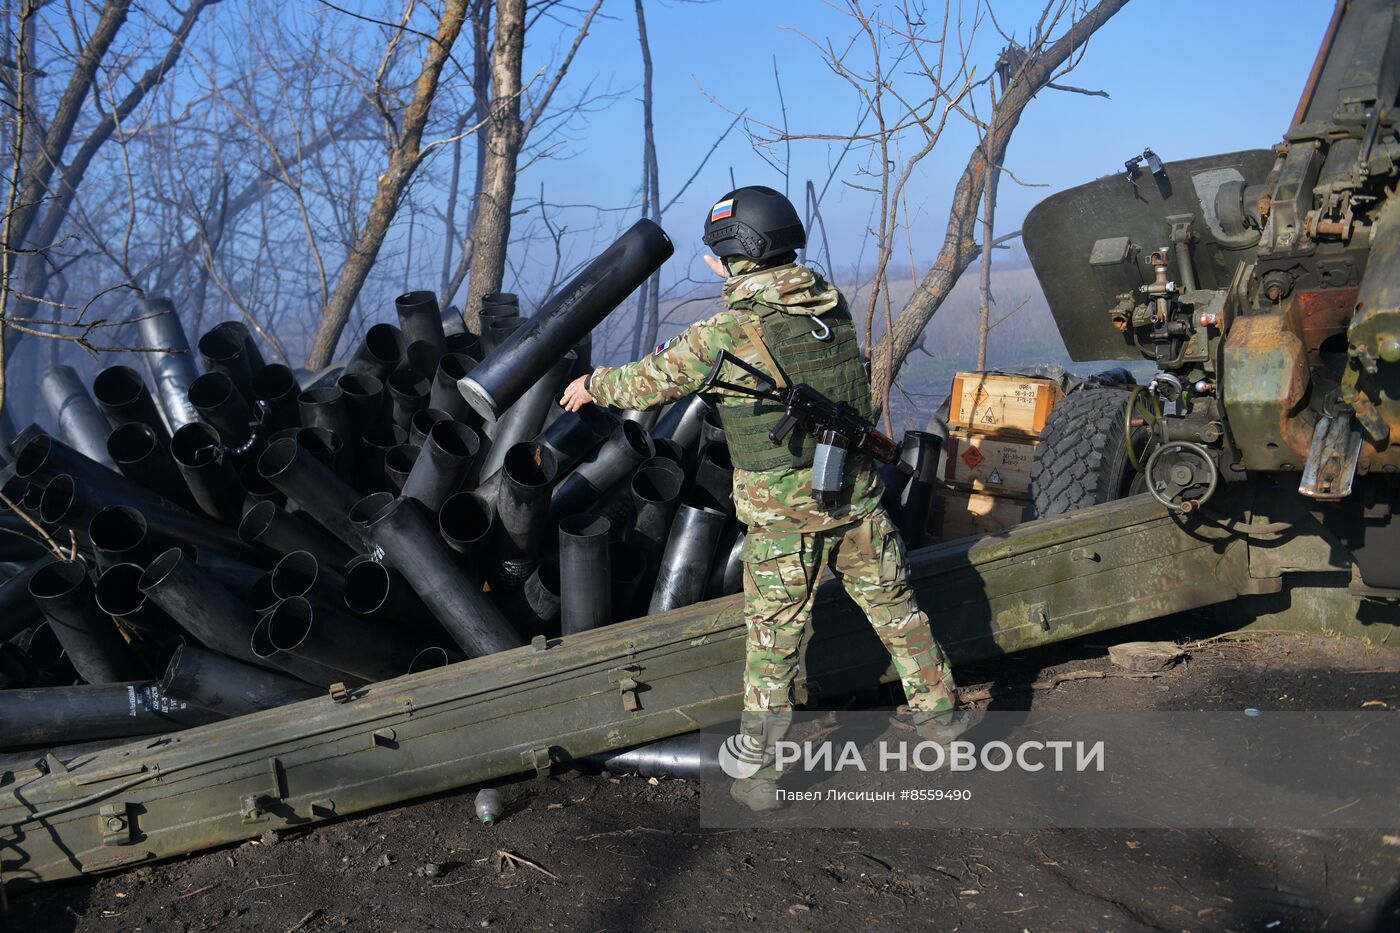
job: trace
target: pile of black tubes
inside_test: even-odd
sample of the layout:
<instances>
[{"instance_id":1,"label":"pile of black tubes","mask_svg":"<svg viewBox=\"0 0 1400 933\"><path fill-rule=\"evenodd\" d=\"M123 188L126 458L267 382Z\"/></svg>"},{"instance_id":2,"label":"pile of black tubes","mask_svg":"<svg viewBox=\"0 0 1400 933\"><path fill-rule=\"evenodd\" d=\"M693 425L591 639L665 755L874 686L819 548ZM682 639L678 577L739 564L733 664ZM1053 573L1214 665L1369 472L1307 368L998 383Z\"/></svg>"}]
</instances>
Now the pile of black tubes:
<instances>
[{"instance_id":1,"label":"pile of black tubes","mask_svg":"<svg viewBox=\"0 0 1400 933\"><path fill-rule=\"evenodd\" d=\"M325 694L332 685L356 686L739 592L743 526L734 519L729 454L716 416L704 399L691 396L657 413L618 412L593 406L567 414L557 404L566 381L590 368L590 333L673 252L661 228L642 220L527 318L512 294L491 294L481 302L479 334L466 330L461 314L420 290L394 300L399 324L376 323L346 361L314 374L266 361L252 332L237 320L217 324L191 347L170 302L148 298L135 313L148 371L118 365L100 371L90 389L65 365L47 371L39 388L59 427L53 435L34 425L0 438L0 491L23 515L1 505L0 559L0 748L46 747L167 732ZM64 555L37 545L36 520Z\"/></svg>"}]
</instances>

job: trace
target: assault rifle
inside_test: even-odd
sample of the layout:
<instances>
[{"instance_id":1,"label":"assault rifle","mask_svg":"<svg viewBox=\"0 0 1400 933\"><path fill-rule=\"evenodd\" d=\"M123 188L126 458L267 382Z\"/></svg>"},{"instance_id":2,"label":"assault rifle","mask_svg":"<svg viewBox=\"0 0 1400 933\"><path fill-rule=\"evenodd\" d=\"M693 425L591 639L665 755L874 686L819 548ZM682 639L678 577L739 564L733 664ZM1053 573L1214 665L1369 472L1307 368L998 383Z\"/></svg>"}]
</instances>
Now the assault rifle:
<instances>
[{"instance_id":1,"label":"assault rifle","mask_svg":"<svg viewBox=\"0 0 1400 933\"><path fill-rule=\"evenodd\" d=\"M900 445L877 429L847 403L834 401L804 383L779 389L773 378L726 350L721 350L703 385L709 387L783 405L786 413L768 434L775 446L783 444L793 429L800 425L817 440L813 464L812 493L819 507L829 512L840 505L846 451L853 450L865 454L882 463L891 464L911 476L914 468L900 459ZM757 379L757 387L745 386L722 380L719 373L729 363Z\"/></svg>"}]
</instances>

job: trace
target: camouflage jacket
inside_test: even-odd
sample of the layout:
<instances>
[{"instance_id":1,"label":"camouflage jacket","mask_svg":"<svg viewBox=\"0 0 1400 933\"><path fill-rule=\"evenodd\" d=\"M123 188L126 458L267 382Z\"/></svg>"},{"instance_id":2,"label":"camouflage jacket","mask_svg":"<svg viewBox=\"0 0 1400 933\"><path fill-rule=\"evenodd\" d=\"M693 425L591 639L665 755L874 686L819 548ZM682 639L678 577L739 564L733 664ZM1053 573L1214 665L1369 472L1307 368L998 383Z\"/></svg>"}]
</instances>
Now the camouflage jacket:
<instances>
[{"instance_id":1,"label":"camouflage jacket","mask_svg":"<svg viewBox=\"0 0 1400 933\"><path fill-rule=\"evenodd\" d=\"M815 315L833 309L842 296L810 268L792 264L767 270L737 274L726 280L721 297L730 309L692 325L641 360L619 367L600 367L594 371L590 389L598 404L642 411L659 406L700 390L720 350L726 350L764 372L769 368L742 327L748 312L731 309L734 303L750 300L798 314ZM882 489L878 476L867 457L852 454L847 460L846 483L851 492L850 503L828 513L819 509L811 494L811 468L792 468L755 472L735 469L733 493L738 518L752 529L768 532L814 532L842 527L870 515L878 508ZM743 386L757 383L748 373L725 371L723 379ZM727 393L708 390L721 397Z\"/></svg>"}]
</instances>

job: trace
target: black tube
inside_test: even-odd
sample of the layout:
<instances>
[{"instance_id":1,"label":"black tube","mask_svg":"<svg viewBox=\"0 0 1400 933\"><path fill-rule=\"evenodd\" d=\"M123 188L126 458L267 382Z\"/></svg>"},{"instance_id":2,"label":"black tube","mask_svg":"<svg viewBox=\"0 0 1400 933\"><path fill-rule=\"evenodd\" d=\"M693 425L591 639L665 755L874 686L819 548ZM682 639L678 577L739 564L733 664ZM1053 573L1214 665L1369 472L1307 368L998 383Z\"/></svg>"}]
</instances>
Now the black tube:
<instances>
[{"instance_id":1,"label":"black tube","mask_svg":"<svg viewBox=\"0 0 1400 933\"><path fill-rule=\"evenodd\" d=\"M392 372L400 366L404 359L407 343L403 334L398 327L387 323L380 323L372 326L367 330L359 348L346 366L345 373L361 373L373 376L381 381L387 380Z\"/></svg>"},{"instance_id":2,"label":"black tube","mask_svg":"<svg viewBox=\"0 0 1400 933\"><path fill-rule=\"evenodd\" d=\"M29 592L29 582L36 573L57 558L49 556L32 562L17 574L0 584L0 641L5 641L23 630L41 622L43 617L38 605Z\"/></svg>"},{"instance_id":3,"label":"black tube","mask_svg":"<svg viewBox=\"0 0 1400 933\"><path fill-rule=\"evenodd\" d=\"M478 361L483 358L485 351L481 344L478 336L474 333L465 330L459 333L447 335L445 346L446 352L457 353L463 353Z\"/></svg>"},{"instance_id":4,"label":"black tube","mask_svg":"<svg viewBox=\"0 0 1400 933\"><path fill-rule=\"evenodd\" d=\"M458 651L434 646L422 650L414 659L406 673L412 674L447 666L467 658Z\"/></svg>"},{"instance_id":5,"label":"black tube","mask_svg":"<svg viewBox=\"0 0 1400 933\"><path fill-rule=\"evenodd\" d=\"M143 593L138 587L145 568L133 563L118 563L104 570L95 587L95 602L101 611L147 636L157 643L172 649L184 637L182 632L166 613Z\"/></svg>"},{"instance_id":6,"label":"black tube","mask_svg":"<svg viewBox=\"0 0 1400 933\"><path fill-rule=\"evenodd\" d=\"M940 436L928 432L906 431L902 443L901 458L915 470L905 489L902 508L898 515L897 526L907 547L911 549L921 547L926 541L934 485L937 480L937 468L941 444Z\"/></svg>"},{"instance_id":7,"label":"black tube","mask_svg":"<svg viewBox=\"0 0 1400 933\"><path fill-rule=\"evenodd\" d=\"M711 408L705 415L701 425L701 443L702 449L713 444L725 444L725 435L720 415L717 409Z\"/></svg>"},{"instance_id":8,"label":"black tube","mask_svg":"<svg viewBox=\"0 0 1400 933\"><path fill-rule=\"evenodd\" d=\"M691 493L696 500L707 507L732 516L735 512L733 497L733 467L727 444L721 442L710 442L702 448L693 479Z\"/></svg>"},{"instance_id":9,"label":"black tube","mask_svg":"<svg viewBox=\"0 0 1400 933\"><path fill-rule=\"evenodd\" d=\"M512 316L501 315L482 319L482 328L479 338L480 346L483 351L483 360L487 357L498 347L524 325L525 319L518 315Z\"/></svg>"},{"instance_id":10,"label":"black tube","mask_svg":"<svg viewBox=\"0 0 1400 933\"><path fill-rule=\"evenodd\" d=\"M292 678L189 645L178 647L170 661L160 685L166 697L228 716L238 716L325 695L323 690Z\"/></svg>"},{"instance_id":11,"label":"black tube","mask_svg":"<svg viewBox=\"0 0 1400 933\"><path fill-rule=\"evenodd\" d=\"M348 517L348 512L360 496L319 460L295 441L283 438L270 445L258 460L260 475L280 490L301 509L306 511L330 534L351 549L362 552L365 544L361 531Z\"/></svg>"},{"instance_id":12,"label":"black tube","mask_svg":"<svg viewBox=\"0 0 1400 933\"><path fill-rule=\"evenodd\" d=\"M495 527L494 511L491 504L480 495L470 492L459 492L447 498L438 513L439 532L445 543L461 556L461 563L474 580L482 582L486 575L484 571L488 550Z\"/></svg>"},{"instance_id":13,"label":"black tube","mask_svg":"<svg viewBox=\"0 0 1400 933\"><path fill-rule=\"evenodd\" d=\"M268 637L280 651L342 670L371 682L393 678L406 672L416 656L426 645L399 633L391 634L373 623L333 610L299 596L281 601L268 617Z\"/></svg>"},{"instance_id":14,"label":"black tube","mask_svg":"<svg viewBox=\"0 0 1400 933\"><path fill-rule=\"evenodd\" d=\"M324 429L335 434L343 445L341 456L337 460L337 473L346 477L353 477L359 436L343 389L338 385L307 390L300 395L299 403L303 424L308 427Z\"/></svg>"},{"instance_id":15,"label":"black tube","mask_svg":"<svg viewBox=\"0 0 1400 933\"><path fill-rule=\"evenodd\" d=\"M463 650L478 656L519 646L522 642L496 607L490 603L474 583L463 577L454 554L441 539L429 516L414 499L398 498L369 524L370 535L390 566L399 571Z\"/></svg>"},{"instance_id":16,"label":"black tube","mask_svg":"<svg viewBox=\"0 0 1400 933\"><path fill-rule=\"evenodd\" d=\"M92 548L88 535L88 527L100 506L85 497L79 490L73 477L65 474L57 477L46 486L37 513L38 520L49 532L65 542L69 541L68 532L72 533L77 544L86 550Z\"/></svg>"},{"instance_id":17,"label":"black tube","mask_svg":"<svg viewBox=\"0 0 1400 933\"><path fill-rule=\"evenodd\" d=\"M623 420L635 421L643 428L649 431L655 426L660 414L659 409L641 410L628 409L622 411L621 416Z\"/></svg>"},{"instance_id":18,"label":"black tube","mask_svg":"<svg viewBox=\"0 0 1400 933\"><path fill-rule=\"evenodd\" d=\"M385 475L394 493L402 490L418 460L422 448L409 444L403 444L390 449L385 455Z\"/></svg>"},{"instance_id":19,"label":"black tube","mask_svg":"<svg viewBox=\"0 0 1400 933\"><path fill-rule=\"evenodd\" d=\"M518 293L493 292L482 295L481 302L482 308L480 312L484 316L487 312L487 308L493 307L502 309L513 308L515 313L519 314L520 303Z\"/></svg>"},{"instance_id":20,"label":"black tube","mask_svg":"<svg viewBox=\"0 0 1400 933\"><path fill-rule=\"evenodd\" d=\"M683 464L685 453L683 448L673 438L652 438L655 450L655 457L665 459L678 465Z\"/></svg>"},{"instance_id":21,"label":"black tube","mask_svg":"<svg viewBox=\"0 0 1400 933\"><path fill-rule=\"evenodd\" d=\"M150 298L142 301L137 315L142 347L161 351L143 353L167 426L171 433L184 424L198 419L198 415L188 400L188 392L198 373L187 336L172 303L167 298Z\"/></svg>"},{"instance_id":22,"label":"black tube","mask_svg":"<svg viewBox=\"0 0 1400 933\"><path fill-rule=\"evenodd\" d=\"M274 487L257 473L257 460L251 459L244 462L238 469L238 482L243 492L243 500L240 507L240 515L256 503L267 501L280 506L285 502L285 497Z\"/></svg>"},{"instance_id":23,"label":"black tube","mask_svg":"<svg viewBox=\"0 0 1400 933\"><path fill-rule=\"evenodd\" d=\"M428 341L416 341L408 346L405 353L405 363L400 367L409 370L427 379L431 382L434 378L444 352Z\"/></svg>"},{"instance_id":24,"label":"black tube","mask_svg":"<svg viewBox=\"0 0 1400 933\"><path fill-rule=\"evenodd\" d=\"M574 515L560 522L559 533L562 632L567 635L607 625L612 622L610 524L606 518L589 515Z\"/></svg>"},{"instance_id":25,"label":"black tube","mask_svg":"<svg viewBox=\"0 0 1400 933\"><path fill-rule=\"evenodd\" d=\"M477 475L484 477L492 475L500 466L508 449L518 443L530 440L540 433L549 408L562 393L577 355L571 351L553 365L535 384L494 423L488 423L484 429L491 441L490 450L483 453Z\"/></svg>"},{"instance_id":26,"label":"black tube","mask_svg":"<svg viewBox=\"0 0 1400 933\"><path fill-rule=\"evenodd\" d=\"M117 427L108 438L108 451L121 473L128 479L190 511L199 511L198 504L188 487L172 455L170 439L163 440L149 425L132 422Z\"/></svg>"},{"instance_id":27,"label":"black tube","mask_svg":"<svg viewBox=\"0 0 1400 933\"><path fill-rule=\"evenodd\" d=\"M411 419L408 443L414 446L421 446L426 440L433 426L442 421L453 421L451 414L442 410L431 408L424 408L415 412Z\"/></svg>"},{"instance_id":28,"label":"black tube","mask_svg":"<svg viewBox=\"0 0 1400 933\"><path fill-rule=\"evenodd\" d=\"M472 424L480 423L480 419L458 389L459 380L463 378L477 365L475 360L465 354L459 353L446 353L440 359L434 376L430 394L429 407L447 412L456 420Z\"/></svg>"},{"instance_id":29,"label":"black tube","mask_svg":"<svg viewBox=\"0 0 1400 933\"><path fill-rule=\"evenodd\" d=\"M650 433L655 438L667 438L675 441L684 449L690 449L697 446L701 436L702 426L711 406L698 395L691 395L676 401L663 412Z\"/></svg>"},{"instance_id":30,"label":"black tube","mask_svg":"<svg viewBox=\"0 0 1400 933\"><path fill-rule=\"evenodd\" d=\"M611 547L611 585L613 616L612 622L625 621L640 615L644 607L639 606L643 584L646 580L647 568L646 557L636 547L613 540Z\"/></svg>"},{"instance_id":31,"label":"black tube","mask_svg":"<svg viewBox=\"0 0 1400 933\"><path fill-rule=\"evenodd\" d=\"M197 378L190 388L190 402L199 413L200 419L217 428L224 445L236 450L249 443L257 427L257 416L235 384L226 373L219 371L207 373Z\"/></svg>"},{"instance_id":32,"label":"black tube","mask_svg":"<svg viewBox=\"0 0 1400 933\"><path fill-rule=\"evenodd\" d=\"M273 571L267 571L260 576L243 598L260 618L273 609L280 600L273 591L272 586Z\"/></svg>"},{"instance_id":33,"label":"black tube","mask_svg":"<svg viewBox=\"0 0 1400 933\"><path fill-rule=\"evenodd\" d=\"M59 475L68 474L85 485L112 482L131 485L125 478L58 440L42 432L31 436L17 453L15 464L17 477L28 480L33 484L44 486Z\"/></svg>"},{"instance_id":34,"label":"black tube","mask_svg":"<svg viewBox=\"0 0 1400 933\"><path fill-rule=\"evenodd\" d=\"M430 632L436 628L439 638L442 632L427 607L398 572L374 560L361 559L346 570L343 598L343 605L351 612L375 621L385 627L386 632L408 627L421 632Z\"/></svg>"},{"instance_id":35,"label":"black tube","mask_svg":"<svg viewBox=\"0 0 1400 933\"><path fill-rule=\"evenodd\" d=\"M0 406L0 460L7 451L18 435L17 431L8 411Z\"/></svg>"},{"instance_id":36,"label":"black tube","mask_svg":"<svg viewBox=\"0 0 1400 933\"><path fill-rule=\"evenodd\" d=\"M387 393L389 401L389 416L392 423L407 431L411 428L413 414L427 407L431 383L428 379L409 369L401 369L391 374L387 382Z\"/></svg>"},{"instance_id":37,"label":"black tube","mask_svg":"<svg viewBox=\"0 0 1400 933\"><path fill-rule=\"evenodd\" d=\"M344 576L328 566L323 566L311 552L297 551L284 556L274 568L270 582L273 595L282 600L297 597L304 597L320 605L336 608L342 604L345 585Z\"/></svg>"},{"instance_id":38,"label":"black tube","mask_svg":"<svg viewBox=\"0 0 1400 933\"><path fill-rule=\"evenodd\" d=\"M104 570L118 563L130 563L143 564L155 555L156 551L149 539L147 522L140 511L129 506L107 506L97 511L88 524L88 537L92 544L97 565Z\"/></svg>"},{"instance_id":39,"label":"black tube","mask_svg":"<svg viewBox=\"0 0 1400 933\"><path fill-rule=\"evenodd\" d=\"M139 585L141 590L158 605L179 625L208 647L251 663L259 663L250 648L251 637L258 620L256 614L210 573L202 569L179 548L171 548L152 561L142 576Z\"/></svg>"},{"instance_id":40,"label":"black tube","mask_svg":"<svg viewBox=\"0 0 1400 933\"><path fill-rule=\"evenodd\" d=\"M249 550L238 538L234 529L197 517L116 473L106 470L62 444L46 436L38 436L27 445L18 464L18 475L43 482L61 473L67 473L73 477L82 493L82 499L93 510L108 505L130 505L140 509L147 520L150 534L164 541L179 541L241 557L250 557Z\"/></svg>"},{"instance_id":41,"label":"black tube","mask_svg":"<svg viewBox=\"0 0 1400 933\"><path fill-rule=\"evenodd\" d=\"M253 397L252 374L264 364L260 357L254 360L249 351L253 348L251 335L246 326L234 321L226 321L216 325L201 336L198 342L198 349L205 364L206 373L220 372L229 379L244 399Z\"/></svg>"},{"instance_id":42,"label":"black tube","mask_svg":"<svg viewBox=\"0 0 1400 933\"><path fill-rule=\"evenodd\" d=\"M598 257L589 263L576 277L548 298L535 315L488 355L477 369L460 381L459 389L484 420L494 420L517 400L555 363L619 305L675 251L663 229L645 218L636 223Z\"/></svg>"},{"instance_id":43,"label":"black tube","mask_svg":"<svg viewBox=\"0 0 1400 933\"><path fill-rule=\"evenodd\" d=\"M381 423L371 426L360 438L361 454L358 465L358 487L362 492L384 491L393 488L386 472L386 462L389 451L407 442L408 436L407 431L398 425Z\"/></svg>"},{"instance_id":44,"label":"black tube","mask_svg":"<svg viewBox=\"0 0 1400 933\"><path fill-rule=\"evenodd\" d=\"M106 449L106 443L111 427L76 372L69 365L52 366L42 374L39 381L39 392L48 408L60 427L60 432L67 443L84 455L106 467L113 468Z\"/></svg>"},{"instance_id":45,"label":"black tube","mask_svg":"<svg viewBox=\"0 0 1400 933\"><path fill-rule=\"evenodd\" d=\"M93 684L116 683L130 679L138 673L135 661L111 619L98 609L87 566L79 560L48 563L29 580L29 591L47 619L68 658L84 681Z\"/></svg>"},{"instance_id":46,"label":"black tube","mask_svg":"<svg viewBox=\"0 0 1400 933\"><path fill-rule=\"evenodd\" d=\"M224 452L219 431L209 424L196 421L187 424L177 430L171 442L171 451L178 470L200 511L207 516L225 523L237 522L241 513L243 494L231 462Z\"/></svg>"},{"instance_id":47,"label":"black tube","mask_svg":"<svg viewBox=\"0 0 1400 933\"><path fill-rule=\"evenodd\" d=\"M534 440L549 450L554 456L561 472L566 470L601 446L613 434L617 421L605 409L588 403L575 412L564 412L545 428Z\"/></svg>"},{"instance_id":48,"label":"black tube","mask_svg":"<svg viewBox=\"0 0 1400 933\"><path fill-rule=\"evenodd\" d=\"M746 527L739 523L733 523L725 531L716 550L716 556L706 588L706 599L713 599L739 593L743 590L742 565L742 552L746 537Z\"/></svg>"},{"instance_id":49,"label":"black tube","mask_svg":"<svg viewBox=\"0 0 1400 933\"><path fill-rule=\"evenodd\" d=\"M441 311L440 316L445 336L450 340L453 336L467 333L465 320L460 309L454 305L450 305Z\"/></svg>"},{"instance_id":50,"label":"black tube","mask_svg":"<svg viewBox=\"0 0 1400 933\"><path fill-rule=\"evenodd\" d=\"M277 669L290 674L298 679L322 688L327 688L338 682L353 687L362 685L367 682L362 678L320 663L282 651L272 643L270 636L270 616L275 606L259 619L248 647L260 665Z\"/></svg>"},{"instance_id":51,"label":"black tube","mask_svg":"<svg viewBox=\"0 0 1400 933\"><path fill-rule=\"evenodd\" d=\"M559 621L562 603L562 592L559 563L552 555L540 563L518 589L506 592L503 603L506 614L523 638L530 639L542 635L547 637L559 634Z\"/></svg>"},{"instance_id":52,"label":"black tube","mask_svg":"<svg viewBox=\"0 0 1400 933\"><path fill-rule=\"evenodd\" d=\"M351 460L347 453L343 440L335 431L319 426L298 428L295 437L296 443L312 455L348 485L354 485L355 474Z\"/></svg>"},{"instance_id":53,"label":"black tube","mask_svg":"<svg viewBox=\"0 0 1400 933\"><path fill-rule=\"evenodd\" d=\"M499 526L496 571L497 582L508 587L518 585L530 574L548 542L550 523L549 514L550 488L557 474L556 463L548 450L532 442L515 445L508 451L499 478L496 506L497 522Z\"/></svg>"},{"instance_id":54,"label":"black tube","mask_svg":"<svg viewBox=\"0 0 1400 933\"><path fill-rule=\"evenodd\" d=\"M480 445L480 438L474 430L460 422L450 421L434 425L414 462L410 471L401 488L404 496L416 499L430 512L435 513L440 510L447 498L459 490L467 478Z\"/></svg>"},{"instance_id":55,"label":"black tube","mask_svg":"<svg viewBox=\"0 0 1400 933\"><path fill-rule=\"evenodd\" d=\"M357 444L360 436L370 427L384 423L386 416L386 404L384 384L380 379L370 373L346 373L339 378L336 384L344 394L344 403L349 413Z\"/></svg>"},{"instance_id":56,"label":"black tube","mask_svg":"<svg viewBox=\"0 0 1400 933\"><path fill-rule=\"evenodd\" d=\"M258 369L252 376L252 399L266 406L262 420L263 430L269 434L282 430L302 426L299 404L301 389L291 368L281 364L269 364Z\"/></svg>"},{"instance_id":57,"label":"black tube","mask_svg":"<svg viewBox=\"0 0 1400 933\"><path fill-rule=\"evenodd\" d=\"M241 599L246 598L255 588L267 565L275 564L277 557L260 554L251 555L253 563L215 551L186 544L183 549L188 557L192 559L197 567L213 577Z\"/></svg>"},{"instance_id":58,"label":"black tube","mask_svg":"<svg viewBox=\"0 0 1400 933\"><path fill-rule=\"evenodd\" d=\"M55 687L0 691L0 747L54 744L176 731L226 718L220 714L166 698L156 682L108 685Z\"/></svg>"},{"instance_id":59,"label":"black tube","mask_svg":"<svg viewBox=\"0 0 1400 933\"><path fill-rule=\"evenodd\" d=\"M432 345L440 355L445 351L445 335L439 306L435 294L430 291L411 291L395 298L395 307L405 343L409 345L421 341Z\"/></svg>"},{"instance_id":60,"label":"black tube","mask_svg":"<svg viewBox=\"0 0 1400 933\"><path fill-rule=\"evenodd\" d=\"M668 538L648 610L650 614L660 613L695 603L703 599L719 536L725 525L726 517L723 513L688 503L682 503L678 510Z\"/></svg>"},{"instance_id":61,"label":"black tube","mask_svg":"<svg viewBox=\"0 0 1400 933\"><path fill-rule=\"evenodd\" d=\"M20 453L33 438L48 434L38 424L32 422L19 431L6 446L6 451L12 459L17 459Z\"/></svg>"},{"instance_id":62,"label":"black tube","mask_svg":"<svg viewBox=\"0 0 1400 933\"><path fill-rule=\"evenodd\" d=\"M300 367L293 370L301 391L333 385L339 377L345 370L344 364L332 364L322 369L314 372Z\"/></svg>"},{"instance_id":63,"label":"black tube","mask_svg":"<svg viewBox=\"0 0 1400 933\"><path fill-rule=\"evenodd\" d=\"M135 370L126 366L111 366L99 372L93 381L93 395L113 430L129 423L139 423L150 427L163 442L168 442L169 433L152 397L141 375Z\"/></svg>"},{"instance_id":64,"label":"black tube","mask_svg":"<svg viewBox=\"0 0 1400 933\"><path fill-rule=\"evenodd\" d=\"M622 421L617 426L609 440L593 454L578 465L560 484L551 497L549 514L551 521L558 522L564 517L582 512L605 494L616 484L621 482L643 462L654 455L654 447L646 431L634 422Z\"/></svg>"},{"instance_id":65,"label":"black tube","mask_svg":"<svg viewBox=\"0 0 1400 933\"><path fill-rule=\"evenodd\" d=\"M633 477L630 487L633 504L633 524L623 538L648 556L648 563L654 573L666 544L683 485L683 473L678 465L654 458Z\"/></svg>"}]
</instances>

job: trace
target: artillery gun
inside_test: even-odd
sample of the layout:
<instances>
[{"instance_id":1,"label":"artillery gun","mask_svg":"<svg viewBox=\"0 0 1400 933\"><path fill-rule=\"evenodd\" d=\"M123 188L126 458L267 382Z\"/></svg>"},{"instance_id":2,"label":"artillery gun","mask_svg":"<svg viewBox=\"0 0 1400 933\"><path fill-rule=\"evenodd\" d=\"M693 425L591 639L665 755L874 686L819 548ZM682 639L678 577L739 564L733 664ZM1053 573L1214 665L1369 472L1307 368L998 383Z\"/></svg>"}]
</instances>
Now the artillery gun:
<instances>
[{"instance_id":1,"label":"artillery gun","mask_svg":"<svg viewBox=\"0 0 1400 933\"><path fill-rule=\"evenodd\" d=\"M1150 360L1158 369L1146 385L1128 388L1091 387L1073 394L1052 413L1035 456L1031 491L1039 516L1055 515L1144 491L1177 513L1221 510L1226 501L1279 490L1302 497L1308 511L1348 547L1358 569L1357 592L1400 596L1400 524L1392 520L1400 492L1400 141L1400 86L1400 10L1389 0L1339 1L1288 130L1275 147L1162 163L1150 149L1126 162L1125 171L1052 196L1030 211L1024 226L1025 245L1070 355L1074 360Z\"/></svg>"}]
</instances>

